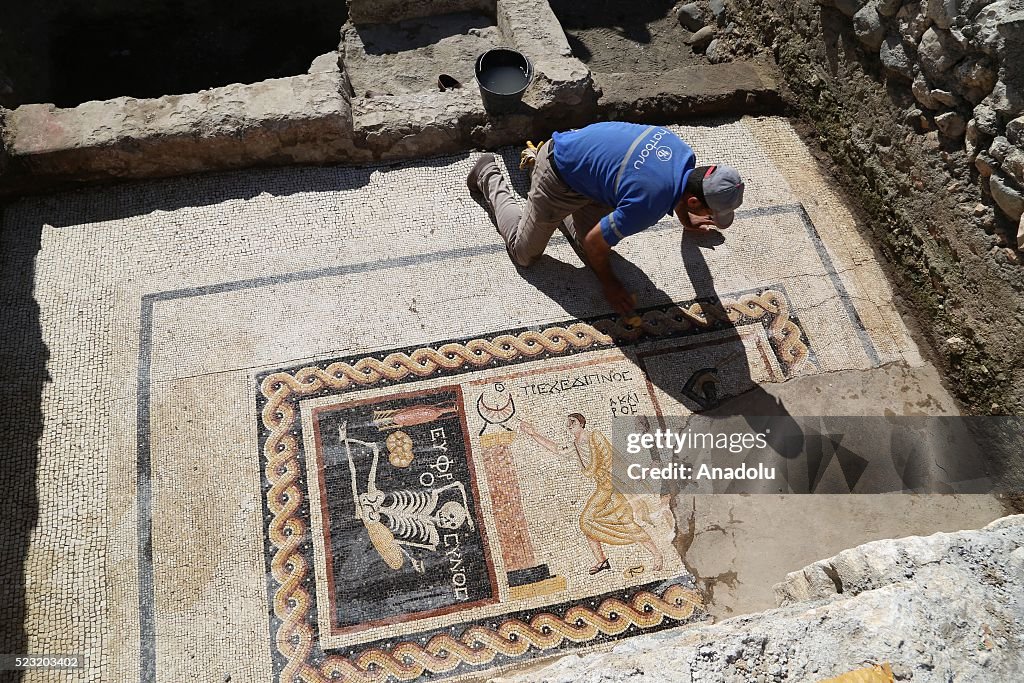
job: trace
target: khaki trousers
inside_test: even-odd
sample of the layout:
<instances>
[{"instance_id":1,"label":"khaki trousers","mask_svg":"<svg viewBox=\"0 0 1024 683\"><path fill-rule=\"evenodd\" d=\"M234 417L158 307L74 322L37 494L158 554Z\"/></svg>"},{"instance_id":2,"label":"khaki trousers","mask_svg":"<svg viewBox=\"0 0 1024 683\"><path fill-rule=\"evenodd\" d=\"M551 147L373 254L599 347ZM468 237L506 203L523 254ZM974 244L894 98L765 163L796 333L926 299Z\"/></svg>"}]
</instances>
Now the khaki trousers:
<instances>
[{"instance_id":1,"label":"khaki trousers","mask_svg":"<svg viewBox=\"0 0 1024 683\"><path fill-rule=\"evenodd\" d=\"M553 143L549 140L539 150L533 172L525 210L521 210L497 165L489 165L480 175L479 184L493 211L499 232L504 240L511 260L522 267L531 266L543 253L552 235L566 217L571 215L574 231L579 241L606 215L612 211L611 207L599 203L573 190L558 177L553 166Z\"/></svg>"}]
</instances>

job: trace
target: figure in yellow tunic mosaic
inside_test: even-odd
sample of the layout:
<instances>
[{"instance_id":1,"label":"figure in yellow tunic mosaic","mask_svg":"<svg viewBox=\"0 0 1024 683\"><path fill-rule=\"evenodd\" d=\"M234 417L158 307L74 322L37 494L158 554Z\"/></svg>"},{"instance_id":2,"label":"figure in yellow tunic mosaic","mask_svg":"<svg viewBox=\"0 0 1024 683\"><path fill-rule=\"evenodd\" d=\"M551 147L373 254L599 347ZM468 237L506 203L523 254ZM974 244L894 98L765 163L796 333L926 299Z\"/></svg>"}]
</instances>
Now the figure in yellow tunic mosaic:
<instances>
[{"instance_id":1,"label":"figure in yellow tunic mosaic","mask_svg":"<svg viewBox=\"0 0 1024 683\"><path fill-rule=\"evenodd\" d=\"M567 429L572 439L572 448L564 449L552 440L540 434L534 426L524 421L520 423L519 429L548 451L557 455L569 450L574 450L585 476L594 480L596 485L594 492L587 501L580 515L579 524L582 532L587 539L596 562L588 571L592 575L610 569L610 563L604 551L604 545L626 545L639 544L651 554L653 571L659 571L663 565L663 556L648 532L635 521L633 508L627 498L615 487L611 473L613 452L611 443L599 430L585 431L586 419L581 413L572 413L567 416Z\"/></svg>"}]
</instances>

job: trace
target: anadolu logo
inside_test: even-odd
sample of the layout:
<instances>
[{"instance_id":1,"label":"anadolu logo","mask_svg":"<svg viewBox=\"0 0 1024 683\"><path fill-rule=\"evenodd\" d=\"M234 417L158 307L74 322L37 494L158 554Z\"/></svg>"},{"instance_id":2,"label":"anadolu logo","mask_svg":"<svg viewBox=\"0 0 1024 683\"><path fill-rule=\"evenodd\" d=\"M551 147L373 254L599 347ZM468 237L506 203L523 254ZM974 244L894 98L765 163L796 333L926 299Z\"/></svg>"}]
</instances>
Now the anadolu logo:
<instances>
[{"instance_id":1,"label":"anadolu logo","mask_svg":"<svg viewBox=\"0 0 1024 683\"><path fill-rule=\"evenodd\" d=\"M662 146L664 147L659 147L655 150L655 154L659 160L667 162L672 158L672 150L668 147Z\"/></svg>"}]
</instances>

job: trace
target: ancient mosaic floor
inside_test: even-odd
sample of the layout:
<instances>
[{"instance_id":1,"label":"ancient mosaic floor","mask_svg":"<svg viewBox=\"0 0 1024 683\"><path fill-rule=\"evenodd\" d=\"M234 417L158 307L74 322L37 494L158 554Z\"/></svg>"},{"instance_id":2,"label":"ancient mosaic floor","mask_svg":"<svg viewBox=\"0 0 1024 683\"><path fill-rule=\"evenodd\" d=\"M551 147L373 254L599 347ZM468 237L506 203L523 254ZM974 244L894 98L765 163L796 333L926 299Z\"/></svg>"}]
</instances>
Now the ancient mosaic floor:
<instances>
[{"instance_id":1,"label":"ancient mosaic floor","mask_svg":"<svg viewBox=\"0 0 1024 683\"><path fill-rule=\"evenodd\" d=\"M47 371L35 394L37 428L18 428L21 472L7 505L38 507L36 527L2 562L25 572L27 594L10 613L28 652L85 652L90 666L74 673L31 673L25 680L390 681L476 676L558 651L582 648L703 618L702 604L676 550L674 520L659 496L623 495L607 477L608 440L613 416L679 415L706 407L709 380L719 396L802 375L920 360L890 302L891 292L846 212L784 119L760 118L675 128L703 160L728 160L747 180L746 203L723 242L685 240L669 220L622 244L616 267L645 310L643 327L628 327L609 313L598 288L564 240L555 240L542 264L520 275L510 263L486 213L464 188L475 153L386 167L280 170L188 179L22 200L3 216L4 294L26 378Z\"/></svg>"}]
</instances>

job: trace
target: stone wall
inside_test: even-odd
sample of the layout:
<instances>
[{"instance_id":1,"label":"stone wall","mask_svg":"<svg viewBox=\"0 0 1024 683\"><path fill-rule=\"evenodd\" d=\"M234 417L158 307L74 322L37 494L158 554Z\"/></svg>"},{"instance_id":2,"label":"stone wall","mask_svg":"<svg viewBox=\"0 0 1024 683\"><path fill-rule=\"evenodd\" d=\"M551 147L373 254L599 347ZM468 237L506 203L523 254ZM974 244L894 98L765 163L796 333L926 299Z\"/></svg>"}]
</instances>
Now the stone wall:
<instances>
[{"instance_id":1,"label":"stone wall","mask_svg":"<svg viewBox=\"0 0 1024 683\"><path fill-rule=\"evenodd\" d=\"M725 112L778 111L778 73L763 62L718 64L672 70L645 81L643 87L621 88L625 75L605 74L603 84L596 83L589 69L572 55L565 34L546 0L387 0L349 3L353 22L389 16L408 16L477 8L492 14L502 44L513 46L534 61L534 78L518 111L496 116L485 111L477 84L467 80L462 88L439 92L434 77L422 80L422 90L396 93L354 92L349 74L359 61L345 41L341 51L317 56L307 74L155 98L121 97L63 108L48 104L28 104L0 112L0 199L26 192L44 192L77 184L160 177L259 166L322 163L352 163L410 158L543 139L555 130L581 126L603 117L658 122ZM351 22L341 30L345 38L356 30Z\"/></svg>"},{"instance_id":2,"label":"stone wall","mask_svg":"<svg viewBox=\"0 0 1024 683\"><path fill-rule=\"evenodd\" d=\"M6 142L14 157L12 170L3 177L7 190L27 189L70 181L83 182L124 178L155 177L230 168L287 163L326 163L353 154L351 109L343 88L341 74L335 70L247 85L233 85L192 94L168 96L151 100L127 98L90 102L66 110L47 104L24 105L6 113Z\"/></svg>"},{"instance_id":3,"label":"stone wall","mask_svg":"<svg viewBox=\"0 0 1024 683\"><path fill-rule=\"evenodd\" d=\"M791 574L775 589L781 608L731 619L712 626L700 626L627 639L609 652L566 657L542 670L503 679L503 683L538 681L549 683L676 682L817 681L874 665L887 664L896 680L920 683L947 681L1018 681L1024 677L1024 601L1024 515L999 519L980 530L874 542L846 551Z\"/></svg>"},{"instance_id":4,"label":"stone wall","mask_svg":"<svg viewBox=\"0 0 1024 683\"><path fill-rule=\"evenodd\" d=\"M1024 0L923 0L732 0L729 25L721 37L734 54L768 51L779 64L789 89L788 99L828 156L822 160L862 207L881 254L894 264L905 313L915 316L943 362L958 397L978 413L1024 412L1024 270L1021 266L1024 233L1018 238L1024 204Z\"/></svg>"},{"instance_id":5,"label":"stone wall","mask_svg":"<svg viewBox=\"0 0 1024 683\"><path fill-rule=\"evenodd\" d=\"M1021 219L1024 212L1024 84L1024 2L1009 0L925 0L911 3L894 0L820 0L822 4L851 16L852 30L865 49L877 53L887 78L909 82L912 93L919 106L918 120L923 129L935 128L940 136L965 146L968 158L974 160L982 188L988 188L997 208L1024 231ZM1024 248L1024 232L1018 238L1018 248Z\"/></svg>"}]
</instances>

